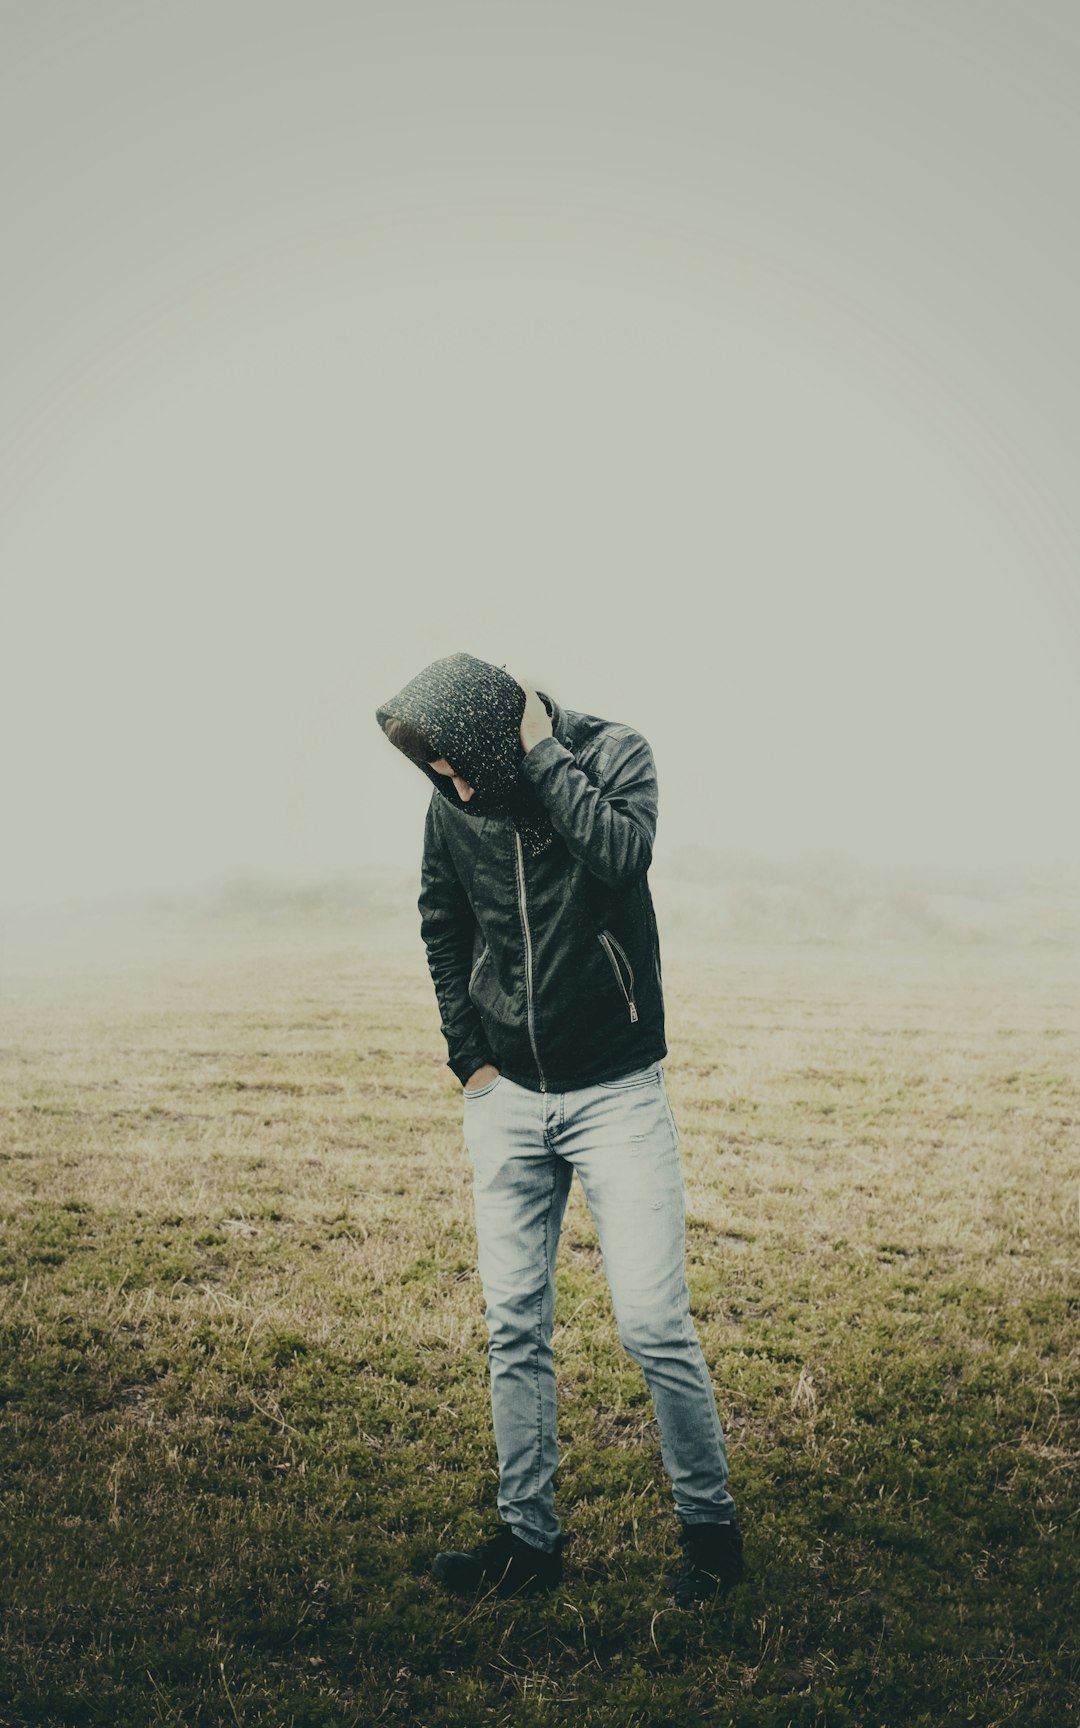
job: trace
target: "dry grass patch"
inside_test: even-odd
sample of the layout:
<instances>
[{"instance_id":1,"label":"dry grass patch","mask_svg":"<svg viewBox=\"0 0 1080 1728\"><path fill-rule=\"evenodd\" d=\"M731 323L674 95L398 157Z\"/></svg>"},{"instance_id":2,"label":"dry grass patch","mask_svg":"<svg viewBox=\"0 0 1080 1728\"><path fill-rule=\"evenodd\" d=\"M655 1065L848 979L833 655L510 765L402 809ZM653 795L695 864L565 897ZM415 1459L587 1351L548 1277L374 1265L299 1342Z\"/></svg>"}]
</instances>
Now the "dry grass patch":
<instances>
[{"instance_id":1,"label":"dry grass patch","mask_svg":"<svg viewBox=\"0 0 1080 1728\"><path fill-rule=\"evenodd\" d=\"M0 1296L0 1433L8 1552L0 1639L2 1719L14 1723L642 1723L694 1719L749 1728L978 1722L1059 1728L1079 1703L1071 1630L1076 1587L1076 1124L1080 1119L1080 995L1076 952L886 944L664 951L670 1053L665 1064L689 1191L688 1272L700 1336L717 1384L752 1575L723 1608L688 1617L667 1609L661 1584L676 1551L667 1483L642 1375L620 1350L592 1223L575 1184L560 1257L556 1334L563 1440L558 1503L572 1538L565 1589L543 1603L451 1605L427 1578L430 1553L488 1528L496 1487L467 1159L423 956L339 920L313 919L208 932L153 972L54 980L7 995L0 1046L0 1194L5 1248Z\"/></svg>"}]
</instances>

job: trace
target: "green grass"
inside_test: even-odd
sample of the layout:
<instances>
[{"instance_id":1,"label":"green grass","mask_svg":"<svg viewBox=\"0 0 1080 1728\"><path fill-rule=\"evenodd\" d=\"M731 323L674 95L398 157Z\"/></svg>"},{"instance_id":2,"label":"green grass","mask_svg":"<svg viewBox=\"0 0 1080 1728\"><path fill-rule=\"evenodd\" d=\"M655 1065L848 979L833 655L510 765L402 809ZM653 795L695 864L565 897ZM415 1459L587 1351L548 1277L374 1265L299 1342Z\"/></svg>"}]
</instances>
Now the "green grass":
<instances>
[{"instance_id":1,"label":"green grass","mask_svg":"<svg viewBox=\"0 0 1080 1728\"><path fill-rule=\"evenodd\" d=\"M49 982L8 993L0 1052L0 1515L0 1724L569 1724L589 1728L698 1722L747 1728L869 1728L971 1723L1064 1728L1080 1705L1076 1639L1077 1125L1080 1120L1080 1011L1076 952L824 944L665 953L669 1091L681 1135L689 1208L688 1269L699 1334L714 1376L746 1538L749 1578L723 1604L687 1613L669 1607L664 1584L678 1549L654 1420L640 1371L620 1349L590 1217L575 1186L560 1251L556 1341L562 1451L557 1503L570 1539L564 1587L544 1601L447 1599L427 1574L432 1554L490 1529L496 1480L460 1092L447 1070L422 954L313 917L143 972Z\"/></svg>"}]
</instances>

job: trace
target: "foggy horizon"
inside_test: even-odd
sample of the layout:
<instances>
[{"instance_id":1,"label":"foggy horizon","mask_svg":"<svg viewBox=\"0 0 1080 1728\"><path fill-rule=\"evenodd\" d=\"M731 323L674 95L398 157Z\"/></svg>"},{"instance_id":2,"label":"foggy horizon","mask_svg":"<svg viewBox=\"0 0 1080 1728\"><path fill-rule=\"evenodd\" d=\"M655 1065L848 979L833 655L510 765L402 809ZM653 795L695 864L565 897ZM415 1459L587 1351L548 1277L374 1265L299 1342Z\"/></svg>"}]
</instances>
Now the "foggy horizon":
<instances>
[{"instance_id":1,"label":"foggy horizon","mask_svg":"<svg viewBox=\"0 0 1080 1728\"><path fill-rule=\"evenodd\" d=\"M649 876L688 882L813 882L842 885L860 881L885 889L909 886L928 891L1010 893L1042 888L1080 893L1080 864L1070 859L1042 859L1031 863L953 862L913 857L905 861L861 857L847 849L823 846L780 852L690 839L668 844L657 835ZM425 798L421 807L419 839L398 856L383 855L309 871L280 869L261 861L242 861L182 877L164 875L127 884L117 881L96 887L84 882L0 902L0 919L64 911L211 906L222 904L310 896L345 902L369 888L395 884L408 890L414 876L419 887ZM407 894L402 909L411 914L414 904Z\"/></svg>"}]
</instances>

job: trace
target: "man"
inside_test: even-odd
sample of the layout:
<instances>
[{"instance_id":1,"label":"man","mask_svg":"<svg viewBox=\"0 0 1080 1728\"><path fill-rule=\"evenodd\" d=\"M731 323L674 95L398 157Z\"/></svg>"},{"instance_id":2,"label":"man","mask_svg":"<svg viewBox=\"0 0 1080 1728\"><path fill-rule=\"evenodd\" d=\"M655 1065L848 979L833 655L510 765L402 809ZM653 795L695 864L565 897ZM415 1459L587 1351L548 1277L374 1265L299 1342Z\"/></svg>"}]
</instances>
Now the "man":
<instances>
[{"instance_id":1,"label":"man","mask_svg":"<svg viewBox=\"0 0 1080 1728\"><path fill-rule=\"evenodd\" d=\"M556 1248L575 1169L596 1225L622 1345L643 1369L655 1410L684 1550L672 1597L681 1606L731 1587L742 1575L742 1545L714 1393L692 1320L685 1274L685 1209L677 1127L666 1095L664 1013L658 934L647 880L659 807L655 766L647 740L630 727L562 706L496 666L460 652L431 663L375 714L390 741L422 769L435 788L427 808L418 910L451 1070L464 1087L464 1137L472 1167L479 1268L485 1296L493 1420L499 1466L499 1529L475 1549L437 1554L433 1574L454 1591L493 1585L502 1594L540 1590L562 1579L562 1533L552 1490L558 1455L552 1338Z\"/></svg>"}]
</instances>

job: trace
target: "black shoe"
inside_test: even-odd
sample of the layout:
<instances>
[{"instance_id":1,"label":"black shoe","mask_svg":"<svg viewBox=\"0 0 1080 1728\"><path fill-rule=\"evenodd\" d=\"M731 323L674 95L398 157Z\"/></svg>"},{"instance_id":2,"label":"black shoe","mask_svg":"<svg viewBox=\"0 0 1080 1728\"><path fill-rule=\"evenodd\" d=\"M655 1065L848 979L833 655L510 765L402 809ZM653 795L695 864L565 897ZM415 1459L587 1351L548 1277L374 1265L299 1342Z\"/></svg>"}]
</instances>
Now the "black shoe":
<instances>
[{"instance_id":1,"label":"black shoe","mask_svg":"<svg viewBox=\"0 0 1080 1728\"><path fill-rule=\"evenodd\" d=\"M683 1547L682 1561L673 1585L671 1598L675 1606L683 1607L725 1593L741 1580L744 1574L742 1534L735 1519L724 1523L680 1523L680 1541Z\"/></svg>"},{"instance_id":2,"label":"black shoe","mask_svg":"<svg viewBox=\"0 0 1080 1728\"><path fill-rule=\"evenodd\" d=\"M505 1522L496 1535L471 1550L439 1552L432 1563L432 1575L452 1591L472 1591L483 1585L494 1587L498 1595L530 1594L549 1588L560 1582L563 1574L562 1549L565 1538L560 1536L554 1551L549 1553L521 1540Z\"/></svg>"}]
</instances>

